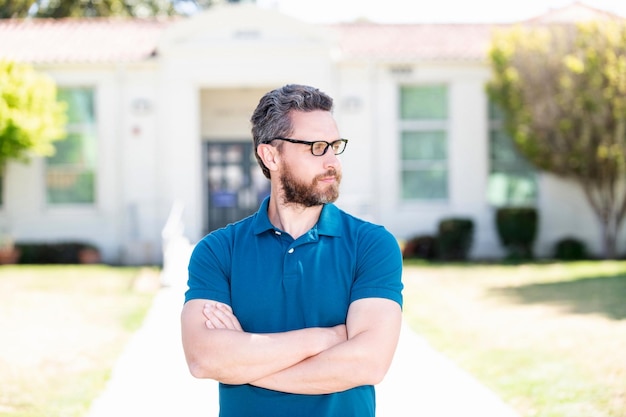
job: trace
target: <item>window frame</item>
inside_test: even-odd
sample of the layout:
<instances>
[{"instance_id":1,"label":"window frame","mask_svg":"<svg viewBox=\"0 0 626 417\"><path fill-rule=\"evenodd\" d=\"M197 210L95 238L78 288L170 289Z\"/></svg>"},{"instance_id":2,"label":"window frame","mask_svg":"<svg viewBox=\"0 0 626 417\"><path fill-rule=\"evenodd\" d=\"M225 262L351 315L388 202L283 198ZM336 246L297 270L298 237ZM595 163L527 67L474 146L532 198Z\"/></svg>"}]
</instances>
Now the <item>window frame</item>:
<instances>
[{"instance_id":1,"label":"window frame","mask_svg":"<svg viewBox=\"0 0 626 417\"><path fill-rule=\"evenodd\" d=\"M503 118L496 106L494 102L488 101L488 133L487 131L488 171L486 198L489 206L497 208L504 207L532 207L537 206L539 190L538 177L539 172L523 157L517 149L513 139L505 130ZM493 191L495 178L495 174L507 177L518 177L518 180L525 181L533 187L528 197L522 200L516 201L511 198L511 193L508 193L498 201L498 197L494 197L495 191ZM494 149L494 142L497 138L503 138L501 140L506 140L514 156L514 160L507 165L507 161L501 159L496 161ZM505 177L505 181L510 182L514 179ZM524 185L513 185L516 189Z\"/></svg>"},{"instance_id":2,"label":"window frame","mask_svg":"<svg viewBox=\"0 0 626 417\"><path fill-rule=\"evenodd\" d=\"M81 148L79 152L85 160L81 163L74 162L63 164L51 163L55 156L44 158L44 199L46 206L51 208L72 207L95 207L97 203L98 157L98 136L97 91L94 86L62 86L58 88L59 91L70 90L84 91L90 94L90 113L87 120L72 121L70 116L65 127L68 137L64 140L69 140L71 135L79 135L81 142ZM72 171L77 172L76 176L80 182L82 178L88 178L91 188L89 198L82 201L78 199L70 201L55 201L52 195L53 191L49 186L50 176L55 170L62 175ZM85 144L85 138L89 138L93 143ZM71 110L68 109L68 117Z\"/></svg>"},{"instance_id":3,"label":"window frame","mask_svg":"<svg viewBox=\"0 0 626 417\"><path fill-rule=\"evenodd\" d=\"M399 185L398 196L400 203L437 203L449 201L450 183L450 170L449 165L450 153L449 149L450 133L450 87L448 83L442 82L420 83L400 85L398 91L398 158L399 162L398 173L398 181ZM404 118L405 114L403 94L405 90L411 88L442 88L443 112L442 117L422 118ZM444 154L442 159L405 159L404 148L405 133L441 133L443 137L443 144ZM407 183L404 176L412 173L416 175L430 173L436 175L441 172L443 173L444 188L441 192L441 196L427 196L419 195L409 196L405 195Z\"/></svg>"}]
</instances>

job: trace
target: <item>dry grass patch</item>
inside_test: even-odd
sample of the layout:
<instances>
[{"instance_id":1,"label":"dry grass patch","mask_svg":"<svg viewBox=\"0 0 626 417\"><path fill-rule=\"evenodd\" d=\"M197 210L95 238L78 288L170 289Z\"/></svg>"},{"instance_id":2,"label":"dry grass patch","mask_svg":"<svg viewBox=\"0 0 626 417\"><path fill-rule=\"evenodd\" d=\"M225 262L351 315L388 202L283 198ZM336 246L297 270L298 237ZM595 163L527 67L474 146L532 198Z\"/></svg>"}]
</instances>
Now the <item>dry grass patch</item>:
<instances>
[{"instance_id":1,"label":"dry grass patch","mask_svg":"<svg viewBox=\"0 0 626 417\"><path fill-rule=\"evenodd\" d=\"M85 414L91 402L104 387L112 366L130 336L141 324L158 286L158 275L155 270L131 268L115 268L104 266L2 266L0 270L0 328L3 334L0 349L0 416L9 417L46 416L78 417Z\"/></svg>"},{"instance_id":2,"label":"dry grass patch","mask_svg":"<svg viewBox=\"0 0 626 417\"><path fill-rule=\"evenodd\" d=\"M582 262L578 263L536 264L513 266L479 265L433 266L408 266L405 270L406 316L414 329L426 337L432 344L493 389L525 417L626 417L626 262Z\"/></svg>"}]
</instances>

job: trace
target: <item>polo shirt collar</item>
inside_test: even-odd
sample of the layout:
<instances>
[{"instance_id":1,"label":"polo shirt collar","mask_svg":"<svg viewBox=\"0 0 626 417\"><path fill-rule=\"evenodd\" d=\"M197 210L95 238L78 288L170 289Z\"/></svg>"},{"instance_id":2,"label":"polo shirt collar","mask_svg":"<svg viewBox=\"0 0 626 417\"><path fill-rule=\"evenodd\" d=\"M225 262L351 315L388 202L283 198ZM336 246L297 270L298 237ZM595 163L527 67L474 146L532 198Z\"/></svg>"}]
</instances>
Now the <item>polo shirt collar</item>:
<instances>
[{"instance_id":1,"label":"polo shirt collar","mask_svg":"<svg viewBox=\"0 0 626 417\"><path fill-rule=\"evenodd\" d=\"M268 230L274 230L274 227L269 220L268 214L268 210L269 202L270 197L268 195L262 202L258 211L254 217L253 224L253 230L256 235L258 235Z\"/></svg>"},{"instance_id":2,"label":"polo shirt collar","mask_svg":"<svg viewBox=\"0 0 626 417\"><path fill-rule=\"evenodd\" d=\"M318 235L337 236L341 236L340 211L333 203L323 205L320 217L316 225L313 229L317 228ZM259 209L254 218L253 230L256 235L260 234L269 230L274 230L275 228L271 223L268 216L269 196L262 201Z\"/></svg>"},{"instance_id":3,"label":"polo shirt collar","mask_svg":"<svg viewBox=\"0 0 626 417\"><path fill-rule=\"evenodd\" d=\"M336 236L341 236L340 214L340 210L332 203L328 203L323 206L317 225L318 235Z\"/></svg>"}]
</instances>

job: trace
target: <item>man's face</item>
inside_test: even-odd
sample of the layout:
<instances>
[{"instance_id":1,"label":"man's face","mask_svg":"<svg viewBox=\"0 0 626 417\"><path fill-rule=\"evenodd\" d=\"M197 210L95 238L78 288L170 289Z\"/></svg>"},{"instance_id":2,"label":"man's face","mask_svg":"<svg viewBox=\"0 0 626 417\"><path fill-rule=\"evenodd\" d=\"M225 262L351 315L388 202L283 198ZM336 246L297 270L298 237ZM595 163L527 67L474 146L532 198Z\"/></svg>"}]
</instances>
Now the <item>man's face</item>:
<instances>
[{"instance_id":1,"label":"man's face","mask_svg":"<svg viewBox=\"0 0 626 417\"><path fill-rule=\"evenodd\" d=\"M336 201L339 195L339 187L342 175L340 161L330 147L324 155L316 156L312 154L309 145L283 142L281 155L283 161L280 172L280 182L283 192L284 202L310 207ZM291 114L294 131L290 138L311 142L318 140L332 142L340 138L336 124L330 112L324 111L313 111L311 112L295 112Z\"/></svg>"}]
</instances>

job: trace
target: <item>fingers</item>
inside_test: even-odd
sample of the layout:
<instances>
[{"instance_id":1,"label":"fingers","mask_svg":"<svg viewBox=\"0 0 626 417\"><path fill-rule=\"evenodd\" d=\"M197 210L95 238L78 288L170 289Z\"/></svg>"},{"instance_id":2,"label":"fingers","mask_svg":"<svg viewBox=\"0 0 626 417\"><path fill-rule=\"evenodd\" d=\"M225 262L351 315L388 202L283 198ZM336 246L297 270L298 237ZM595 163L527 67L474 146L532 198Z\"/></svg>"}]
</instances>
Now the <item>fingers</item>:
<instances>
[{"instance_id":1,"label":"fingers","mask_svg":"<svg viewBox=\"0 0 626 417\"><path fill-rule=\"evenodd\" d=\"M222 303L211 303L205 305L203 309L203 313L207 320L205 323L208 329L225 329L242 331L241 325L236 317L233 313L231 307Z\"/></svg>"}]
</instances>

